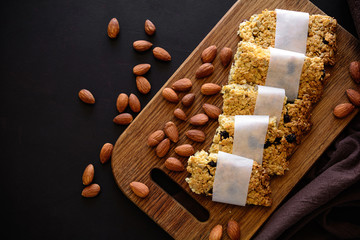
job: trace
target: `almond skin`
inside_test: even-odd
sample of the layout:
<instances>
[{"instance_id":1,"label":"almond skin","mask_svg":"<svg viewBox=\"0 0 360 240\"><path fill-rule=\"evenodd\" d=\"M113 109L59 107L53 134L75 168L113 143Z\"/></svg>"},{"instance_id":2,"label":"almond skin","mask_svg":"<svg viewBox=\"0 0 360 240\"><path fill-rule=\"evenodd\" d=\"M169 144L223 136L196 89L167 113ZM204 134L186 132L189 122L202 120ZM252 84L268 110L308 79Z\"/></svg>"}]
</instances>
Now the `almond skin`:
<instances>
[{"instance_id":1,"label":"almond skin","mask_svg":"<svg viewBox=\"0 0 360 240\"><path fill-rule=\"evenodd\" d=\"M228 224L227 225L227 233L231 240L236 240L240 239L240 229L239 225L236 221L232 220L229 220Z\"/></svg>"},{"instance_id":2,"label":"almond skin","mask_svg":"<svg viewBox=\"0 0 360 240\"><path fill-rule=\"evenodd\" d=\"M350 103L343 103L338 105L334 108L333 113L337 118L344 118L350 114L355 108L355 106Z\"/></svg>"},{"instance_id":3,"label":"almond skin","mask_svg":"<svg viewBox=\"0 0 360 240\"><path fill-rule=\"evenodd\" d=\"M209 119L207 115L202 113L198 114L197 114L190 118L190 124L194 125L195 126L200 126L205 125L208 121Z\"/></svg>"},{"instance_id":4,"label":"almond skin","mask_svg":"<svg viewBox=\"0 0 360 240\"><path fill-rule=\"evenodd\" d=\"M94 175L94 166L91 164L89 164L85 169L83 173L82 178L83 185L88 185L93 181Z\"/></svg>"},{"instance_id":5,"label":"almond skin","mask_svg":"<svg viewBox=\"0 0 360 240\"><path fill-rule=\"evenodd\" d=\"M95 99L91 92L90 91L86 89L83 89L79 91L78 95L81 101L83 101L85 103L89 104L93 104L95 103Z\"/></svg>"},{"instance_id":6,"label":"almond skin","mask_svg":"<svg viewBox=\"0 0 360 240\"><path fill-rule=\"evenodd\" d=\"M173 103L177 103L179 100L178 96L174 90L170 88L164 88L162 92L162 96L168 101Z\"/></svg>"},{"instance_id":7,"label":"almond skin","mask_svg":"<svg viewBox=\"0 0 360 240\"><path fill-rule=\"evenodd\" d=\"M155 47L153 50L153 54L156 59L163 61L171 61L171 55L164 49L160 47Z\"/></svg>"},{"instance_id":8,"label":"almond skin","mask_svg":"<svg viewBox=\"0 0 360 240\"><path fill-rule=\"evenodd\" d=\"M109 143L105 143L101 149L100 154L100 162L103 164L107 162L110 158L112 154L113 148L113 144Z\"/></svg>"},{"instance_id":9,"label":"almond skin","mask_svg":"<svg viewBox=\"0 0 360 240\"><path fill-rule=\"evenodd\" d=\"M351 77L355 82L359 84L360 82L360 61L353 61L355 62L351 62L350 65L349 69Z\"/></svg>"},{"instance_id":10,"label":"almond skin","mask_svg":"<svg viewBox=\"0 0 360 240\"><path fill-rule=\"evenodd\" d=\"M138 89L140 93L145 94L149 93L151 89L151 85L150 83L145 77L141 76L137 76L136 79L136 83L137 89Z\"/></svg>"},{"instance_id":11,"label":"almond skin","mask_svg":"<svg viewBox=\"0 0 360 240\"><path fill-rule=\"evenodd\" d=\"M201 93L204 95L214 95L220 92L221 90L221 86L217 85L219 84L211 83L206 83L201 86Z\"/></svg>"},{"instance_id":12,"label":"almond skin","mask_svg":"<svg viewBox=\"0 0 360 240\"><path fill-rule=\"evenodd\" d=\"M150 35L150 36L154 34L156 30L156 28L154 24L148 19L145 22L145 26L144 26L146 34Z\"/></svg>"},{"instance_id":13,"label":"almond skin","mask_svg":"<svg viewBox=\"0 0 360 240\"><path fill-rule=\"evenodd\" d=\"M163 130L158 130L154 132L148 137L147 144L148 146L153 147L157 145L164 139L165 135L165 134Z\"/></svg>"},{"instance_id":14,"label":"almond skin","mask_svg":"<svg viewBox=\"0 0 360 240\"><path fill-rule=\"evenodd\" d=\"M223 229L221 225L216 225L211 231L209 236L209 240L220 240L222 236L222 233Z\"/></svg>"},{"instance_id":15,"label":"almond skin","mask_svg":"<svg viewBox=\"0 0 360 240\"><path fill-rule=\"evenodd\" d=\"M181 101L184 106L186 107L190 107L193 103L195 98L195 94L191 93L186 94L184 97L183 97Z\"/></svg>"},{"instance_id":16,"label":"almond skin","mask_svg":"<svg viewBox=\"0 0 360 240\"><path fill-rule=\"evenodd\" d=\"M195 129L191 129L186 132L186 136L190 139L196 142L204 142L206 138L205 133L203 131Z\"/></svg>"},{"instance_id":17,"label":"almond skin","mask_svg":"<svg viewBox=\"0 0 360 240\"><path fill-rule=\"evenodd\" d=\"M195 152L194 147L193 149L192 145L188 144L184 144L179 146L178 146L174 149L175 153L176 153L181 156L186 157L193 155Z\"/></svg>"},{"instance_id":18,"label":"almond skin","mask_svg":"<svg viewBox=\"0 0 360 240\"><path fill-rule=\"evenodd\" d=\"M167 138L163 140L157 145L156 150L156 155L159 157L164 157L166 155L170 148L170 140Z\"/></svg>"},{"instance_id":19,"label":"almond skin","mask_svg":"<svg viewBox=\"0 0 360 240\"><path fill-rule=\"evenodd\" d=\"M204 49L201 55L202 62L205 63L210 63L215 59L217 52L217 47L214 45L209 46L208 48Z\"/></svg>"},{"instance_id":20,"label":"almond skin","mask_svg":"<svg viewBox=\"0 0 360 240\"><path fill-rule=\"evenodd\" d=\"M175 143L178 142L179 138L178 130L176 126L173 122L170 121L165 124L164 131L166 135L171 141Z\"/></svg>"},{"instance_id":21,"label":"almond skin","mask_svg":"<svg viewBox=\"0 0 360 240\"><path fill-rule=\"evenodd\" d=\"M132 94L130 94L129 99L129 105L131 110L136 113L141 111L141 105L139 100L136 95Z\"/></svg>"},{"instance_id":22,"label":"almond skin","mask_svg":"<svg viewBox=\"0 0 360 240\"><path fill-rule=\"evenodd\" d=\"M230 63L232 59L232 55L233 53L231 48L225 47L223 48L222 48L219 55L220 59L221 62L224 67L225 67Z\"/></svg>"},{"instance_id":23,"label":"almond skin","mask_svg":"<svg viewBox=\"0 0 360 240\"><path fill-rule=\"evenodd\" d=\"M140 40L133 42L133 47L136 51L141 52L143 52L150 49L153 45L151 42L144 40Z\"/></svg>"},{"instance_id":24,"label":"almond skin","mask_svg":"<svg viewBox=\"0 0 360 240\"><path fill-rule=\"evenodd\" d=\"M144 198L148 196L149 192L150 192L148 187L143 183L134 181L130 183L130 187L134 194L139 197L142 198Z\"/></svg>"},{"instance_id":25,"label":"almond skin","mask_svg":"<svg viewBox=\"0 0 360 240\"><path fill-rule=\"evenodd\" d=\"M122 113L118 115L113 119L113 122L119 125L127 125L131 123L133 119L132 115L128 113Z\"/></svg>"},{"instance_id":26,"label":"almond skin","mask_svg":"<svg viewBox=\"0 0 360 240\"><path fill-rule=\"evenodd\" d=\"M125 110L128 105L129 100L127 94L123 93L120 93L118 97L116 103L117 111L118 109L119 113L121 113Z\"/></svg>"},{"instance_id":27,"label":"almond skin","mask_svg":"<svg viewBox=\"0 0 360 240\"><path fill-rule=\"evenodd\" d=\"M204 78L211 75L214 71L214 66L210 63L205 63L201 65L197 70L195 74L196 76L196 78L201 79L199 78Z\"/></svg>"},{"instance_id":28,"label":"almond skin","mask_svg":"<svg viewBox=\"0 0 360 240\"><path fill-rule=\"evenodd\" d=\"M181 161L176 158L172 157L171 157L167 159L164 164L166 168L172 171L184 171L185 169L185 168Z\"/></svg>"},{"instance_id":29,"label":"almond skin","mask_svg":"<svg viewBox=\"0 0 360 240\"><path fill-rule=\"evenodd\" d=\"M144 75L146 73L150 70L151 66L150 64L139 64L133 67L133 73L136 75L141 76L139 75Z\"/></svg>"},{"instance_id":30,"label":"almond skin","mask_svg":"<svg viewBox=\"0 0 360 240\"><path fill-rule=\"evenodd\" d=\"M89 197L94 197L98 195L100 191L100 186L98 184L94 183L95 184L92 184L84 188L81 194L84 197L91 198Z\"/></svg>"},{"instance_id":31,"label":"almond skin","mask_svg":"<svg viewBox=\"0 0 360 240\"><path fill-rule=\"evenodd\" d=\"M349 89L345 91L347 92L346 93L351 103L356 106L360 106L360 93L357 91L353 89Z\"/></svg>"},{"instance_id":32,"label":"almond skin","mask_svg":"<svg viewBox=\"0 0 360 240\"><path fill-rule=\"evenodd\" d=\"M174 116L183 121L186 121L187 116L186 115L184 111L182 109L178 108L174 110Z\"/></svg>"},{"instance_id":33,"label":"almond skin","mask_svg":"<svg viewBox=\"0 0 360 240\"><path fill-rule=\"evenodd\" d=\"M118 36L119 32L120 29L118 20L116 18L112 18L109 23L108 25L107 32L109 37L112 38L116 38Z\"/></svg>"},{"instance_id":34,"label":"almond skin","mask_svg":"<svg viewBox=\"0 0 360 240\"><path fill-rule=\"evenodd\" d=\"M219 108L217 106L206 103L202 106L203 108L203 109L208 116L209 117L213 119L217 119L220 114L221 114L222 110Z\"/></svg>"},{"instance_id":35,"label":"almond skin","mask_svg":"<svg viewBox=\"0 0 360 240\"><path fill-rule=\"evenodd\" d=\"M191 80L187 78L183 78L183 79L178 80L174 83L172 85L172 89L174 89L176 91L188 91L192 88L192 84Z\"/></svg>"}]
</instances>

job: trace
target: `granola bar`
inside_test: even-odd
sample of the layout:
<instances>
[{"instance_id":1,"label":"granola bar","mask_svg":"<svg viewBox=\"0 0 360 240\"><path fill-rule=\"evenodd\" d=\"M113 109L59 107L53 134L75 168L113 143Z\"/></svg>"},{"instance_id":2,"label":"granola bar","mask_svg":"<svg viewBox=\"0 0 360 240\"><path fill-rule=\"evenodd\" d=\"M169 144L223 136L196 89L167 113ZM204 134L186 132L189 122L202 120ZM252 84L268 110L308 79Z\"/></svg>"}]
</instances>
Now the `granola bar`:
<instances>
[{"instance_id":1,"label":"granola bar","mask_svg":"<svg viewBox=\"0 0 360 240\"><path fill-rule=\"evenodd\" d=\"M189 184L192 191L198 194L206 194L207 196L211 196L213 187L215 172L216 171L217 155L216 153L208 153L203 150L197 152L189 158L188 162L187 171L192 175L184 180ZM270 182L270 178L265 169L254 161L248 189L247 201L246 202L247 204L267 206L271 206L272 201L271 197Z\"/></svg>"},{"instance_id":2,"label":"granola bar","mask_svg":"<svg viewBox=\"0 0 360 240\"><path fill-rule=\"evenodd\" d=\"M306 50L306 57L321 57L326 65L335 65L335 54L337 49L336 44L336 33L337 21L333 17L322 15L309 15L309 21L308 34ZM245 21L240 24L238 34L241 40L254 43L265 48L271 47L275 47L276 18L276 11L263 10L261 14L256 14L250 17L249 21Z\"/></svg>"}]
</instances>

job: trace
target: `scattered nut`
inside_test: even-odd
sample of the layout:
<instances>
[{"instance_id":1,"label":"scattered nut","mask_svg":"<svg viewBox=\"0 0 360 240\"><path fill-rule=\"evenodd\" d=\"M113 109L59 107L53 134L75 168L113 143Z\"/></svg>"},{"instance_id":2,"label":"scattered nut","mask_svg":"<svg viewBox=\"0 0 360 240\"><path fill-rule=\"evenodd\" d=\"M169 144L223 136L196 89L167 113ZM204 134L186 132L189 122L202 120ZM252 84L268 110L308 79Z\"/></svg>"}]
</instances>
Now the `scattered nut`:
<instances>
[{"instance_id":1,"label":"scattered nut","mask_svg":"<svg viewBox=\"0 0 360 240\"><path fill-rule=\"evenodd\" d=\"M211 231L209 236L209 240L220 240L222 236L222 233L223 229L221 225L216 225Z\"/></svg>"},{"instance_id":2,"label":"scattered nut","mask_svg":"<svg viewBox=\"0 0 360 240\"><path fill-rule=\"evenodd\" d=\"M203 131L195 129L191 129L186 132L186 136L190 139L196 142L204 142L206 138L205 133Z\"/></svg>"},{"instance_id":3,"label":"scattered nut","mask_svg":"<svg viewBox=\"0 0 360 240\"><path fill-rule=\"evenodd\" d=\"M117 111L118 109L119 113L121 113L125 110L128 105L129 100L127 94L123 93L120 93L118 97L116 103Z\"/></svg>"},{"instance_id":4,"label":"scattered nut","mask_svg":"<svg viewBox=\"0 0 360 240\"><path fill-rule=\"evenodd\" d=\"M103 164L107 162L110 158L112 154L113 148L113 144L109 143L105 143L101 149L100 154L100 162Z\"/></svg>"},{"instance_id":5,"label":"scattered nut","mask_svg":"<svg viewBox=\"0 0 360 240\"><path fill-rule=\"evenodd\" d=\"M338 105L334 108L333 113L337 118L344 118L350 114L355 108L355 106L350 103L343 103Z\"/></svg>"},{"instance_id":6,"label":"scattered nut","mask_svg":"<svg viewBox=\"0 0 360 240\"><path fill-rule=\"evenodd\" d=\"M220 114L221 114L222 110L219 108L217 106L206 103L202 105L203 109L208 116L213 119L217 119Z\"/></svg>"},{"instance_id":7,"label":"scattered nut","mask_svg":"<svg viewBox=\"0 0 360 240\"><path fill-rule=\"evenodd\" d=\"M134 74L139 76L142 75L143 75L148 72L151 67L151 65L149 64L139 64L133 67L133 72Z\"/></svg>"},{"instance_id":8,"label":"scattered nut","mask_svg":"<svg viewBox=\"0 0 360 240\"><path fill-rule=\"evenodd\" d=\"M156 155L159 157L164 157L166 155L170 148L170 140L167 138L163 140L157 145L156 150Z\"/></svg>"},{"instance_id":9,"label":"scattered nut","mask_svg":"<svg viewBox=\"0 0 360 240\"><path fill-rule=\"evenodd\" d=\"M346 93L351 103L356 106L360 106L360 93L357 91L353 89L349 89L345 91L347 92Z\"/></svg>"},{"instance_id":10,"label":"scattered nut","mask_svg":"<svg viewBox=\"0 0 360 240\"><path fill-rule=\"evenodd\" d=\"M191 93L186 94L184 97L183 97L181 101L182 101L182 104L186 107L190 107L193 103L195 98L195 94Z\"/></svg>"},{"instance_id":11,"label":"scattered nut","mask_svg":"<svg viewBox=\"0 0 360 240\"><path fill-rule=\"evenodd\" d=\"M155 47L153 50L153 54L156 59L163 61L171 61L171 55L164 49L160 47Z\"/></svg>"},{"instance_id":12,"label":"scattered nut","mask_svg":"<svg viewBox=\"0 0 360 240\"><path fill-rule=\"evenodd\" d=\"M176 126L173 122L170 121L165 124L164 131L166 135L171 141L175 143L178 142L179 138L178 130Z\"/></svg>"},{"instance_id":13,"label":"scattered nut","mask_svg":"<svg viewBox=\"0 0 360 240\"><path fill-rule=\"evenodd\" d=\"M132 115L128 113L122 113L118 115L113 119L114 124L115 123L121 125L127 125L131 123L133 119Z\"/></svg>"},{"instance_id":14,"label":"scattered nut","mask_svg":"<svg viewBox=\"0 0 360 240\"><path fill-rule=\"evenodd\" d=\"M129 99L129 105L131 110L136 113L141 111L141 105L139 100L136 95L132 94L130 94Z\"/></svg>"},{"instance_id":15,"label":"scattered nut","mask_svg":"<svg viewBox=\"0 0 360 240\"><path fill-rule=\"evenodd\" d=\"M187 78L183 78L183 79L178 80L174 83L172 85L172 89L174 89L176 91L188 91L192 88L192 84L191 80Z\"/></svg>"},{"instance_id":16,"label":"scattered nut","mask_svg":"<svg viewBox=\"0 0 360 240\"><path fill-rule=\"evenodd\" d=\"M232 56L233 53L231 48L225 47L223 48L222 48L219 55L220 55L220 60L223 66L225 67L231 62Z\"/></svg>"},{"instance_id":17,"label":"scattered nut","mask_svg":"<svg viewBox=\"0 0 360 240\"><path fill-rule=\"evenodd\" d=\"M185 168L181 161L174 157L171 157L167 159L164 164L166 168L172 171L184 171L185 169Z\"/></svg>"},{"instance_id":18,"label":"scattered nut","mask_svg":"<svg viewBox=\"0 0 360 240\"><path fill-rule=\"evenodd\" d=\"M145 22L145 27L144 25L145 31L146 33L151 36L152 35L155 33L156 29L155 25L149 20L147 19Z\"/></svg>"},{"instance_id":19,"label":"scattered nut","mask_svg":"<svg viewBox=\"0 0 360 240\"><path fill-rule=\"evenodd\" d=\"M108 26L107 32L109 37L112 38L116 38L118 36L120 27L119 28L119 23L117 19L116 18L112 18L109 23Z\"/></svg>"},{"instance_id":20,"label":"scattered nut","mask_svg":"<svg viewBox=\"0 0 360 240\"><path fill-rule=\"evenodd\" d=\"M81 101L83 101L85 103L89 104L93 104L95 103L95 99L91 92L90 91L86 89L83 89L79 91L78 95Z\"/></svg>"},{"instance_id":21,"label":"scattered nut","mask_svg":"<svg viewBox=\"0 0 360 240\"><path fill-rule=\"evenodd\" d=\"M201 65L197 70L195 74L196 76L196 78L201 79L199 78L204 78L211 75L214 71L214 66L210 63L205 63Z\"/></svg>"},{"instance_id":22,"label":"scattered nut","mask_svg":"<svg viewBox=\"0 0 360 240\"><path fill-rule=\"evenodd\" d=\"M89 164L85 169L83 173L82 178L83 185L88 185L93 181L94 175L94 166L91 164Z\"/></svg>"},{"instance_id":23,"label":"scattered nut","mask_svg":"<svg viewBox=\"0 0 360 240\"><path fill-rule=\"evenodd\" d=\"M187 117L185 113L182 109L178 108L174 110L174 116L181 120L185 121Z\"/></svg>"},{"instance_id":24,"label":"scattered nut","mask_svg":"<svg viewBox=\"0 0 360 240\"><path fill-rule=\"evenodd\" d=\"M208 121L209 119L207 115L202 113L198 114L197 114L190 118L189 122L191 122L189 123L195 126L200 126L205 125Z\"/></svg>"},{"instance_id":25,"label":"scattered nut","mask_svg":"<svg viewBox=\"0 0 360 240\"><path fill-rule=\"evenodd\" d=\"M236 240L240 239L240 229L239 225L236 221L232 220L229 220L227 227L227 233L231 240Z\"/></svg>"},{"instance_id":26,"label":"scattered nut","mask_svg":"<svg viewBox=\"0 0 360 240\"><path fill-rule=\"evenodd\" d=\"M136 51L143 52L150 49L153 45L151 42L144 40L139 40L134 42L133 43L133 47Z\"/></svg>"},{"instance_id":27,"label":"scattered nut","mask_svg":"<svg viewBox=\"0 0 360 240\"><path fill-rule=\"evenodd\" d=\"M175 153L176 153L181 156L186 157L188 157L194 154L195 152L195 151L192 145L188 144L184 144L179 146L178 146L174 149Z\"/></svg>"},{"instance_id":28,"label":"scattered nut","mask_svg":"<svg viewBox=\"0 0 360 240\"><path fill-rule=\"evenodd\" d=\"M138 89L140 93L145 94L149 93L151 89L151 85L150 83L145 77L141 76L137 76L136 79L136 83L137 89Z\"/></svg>"},{"instance_id":29,"label":"scattered nut","mask_svg":"<svg viewBox=\"0 0 360 240\"><path fill-rule=\"evenodd\" d=\"M158 130L154 132L148 137L147 144L148 146L153 147L157 145L164 139L165 135L165 134L163 130Z\"/></svg>"},{"instance_id":30,"label":"scattered nut","mask_svg":"<svg viewBox=\"0 0 360 240\"><path fill-rule=\"evenodd\" d=\"M221 90L221 86L217 85L219 84L211 83L206 83L201 86L201 93L204 95L214 95L220 92Z\"/></svg>"},{"instance_id":31,"label":"scattered nut","mask_svg":"<svg viewBox=\"0 0 360 240\"><path fill-rule=\"evenodd\" d=\"M144 198L148 196L149 192L150 192L148 187L143 183L139 182L131 182L130 185L131 190L132 190L135 195L141 198Z\"/></svg>"},{"instance_id":32,"label":"scattered nut","mask_svg":"<svg viewBox=\"0 0 360 240\"><path fill-rule=\"evenodd\" d=\"M217 47L214 45L212 45L203 50L202 55L201 53L201 58L203 63L210 63L215 59L217 52Z\"/></svg>"},{"instance_id":33,"label":"scattered nut","mask_svg":"<svg viewBox=\"0 0 360 240\"><path fill-rule=\"evenodd\" d=\"M100 186L98 184L94 183L95 184L92 184L84 188L81 194L84 197L91 198L89 197L94 197L98 195L100 191Z\"/></svg>"},{"instance_id":34,"label":"scattered nut","mask_svg":"<svg viewBox=\"0 0 360 240\"><path fill-rule=\"evenodd\" d=\"M360 61L353 61L355 62L351 62L350 65L349 69L350 73L351 76L354 81L359 84L360 82Z\"/></svg>"},{"instance_id":35,"label":"scattered nut","mask_svg":"<svg viewBox=\"0 0 360 240\"><path fill-rule=\"evenodd\" d=\"M170 88L164 88L162 92L162 96L167 100L170 102L175 103L177 103L179 100L178 96L174 90Z\"/></svg>"}]
</instances>

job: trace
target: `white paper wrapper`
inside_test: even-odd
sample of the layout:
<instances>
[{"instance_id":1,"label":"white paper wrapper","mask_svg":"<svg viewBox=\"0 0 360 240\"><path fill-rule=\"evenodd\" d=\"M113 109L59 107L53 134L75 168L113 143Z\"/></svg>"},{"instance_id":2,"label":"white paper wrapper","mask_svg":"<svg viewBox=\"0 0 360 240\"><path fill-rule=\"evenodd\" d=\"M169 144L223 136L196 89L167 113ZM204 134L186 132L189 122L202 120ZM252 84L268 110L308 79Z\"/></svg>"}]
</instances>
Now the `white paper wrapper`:
<instances>
[{"instance_id":1,"label":"white paper wrapper","mask_svg":"<svg viewBox=\"0 0 360 240\"><path fill-rule=\"evenodd\" d=\"M269 86L262 86L258 85L257 87L258 89L258 93L257 97L254 111L254 115L268 115L271 117L275 116L277 120L277 125L279 122L281 117L283 106L285 95L285 90L281 88L267 87Z\"/></svg>"},{"instance_id":2,"label":"white paper wrapper","mask_svg":"<svg viewBox=\"0 0 360 240\"><path fill-rule=\"evenodd\" d=\"M293 51L305 54L306 52L306 45L308 32L309 18L309 14L304 12L292 11L276 9L276 21L275 44L275 48L283 49L286 50Z\"/></svg>"},{"instance_id":3,"label":"white paper wrapper","mask_svg":"<svg viewBox=\"0 0 360 240\"><path fill-rule=\"evenodd\" d=\"M233 154L247 158L252 159L260 164L262 164L263 153L265 140L269 122L269 116L259 115L235 115L235 121L234 136L233 149L232 154Z\"/></svg>"},{"instance_id":4,"label":"white paper wrapper","mask_svg":"<svg viewBox=\"0 0 360 240\"><path fill-rule=\"evenodd\" d=\"M213 194L212 199L213 201L237 205L245 206L247 197L249 183L251 175L253 163L253 160L249 159L239 156L219 151L217 161L217 168L215 173L215 177L213 187Z\"/></svg>"},{"instance_id":5,"label":"white paper wrapper","mask_svg":"<svg viewBox=\"0 0 360 240\"><path fill-rule=\"evenodd\" d=\"M285 93L289 101L293 101L297 98L299 86L300 79L304 62L305 56L304 54L293 52L275 48L270 48L270 57L269 66L266 79L265 85L273 87L281 88L285 89Z\"/></svg>"}]
</instances>

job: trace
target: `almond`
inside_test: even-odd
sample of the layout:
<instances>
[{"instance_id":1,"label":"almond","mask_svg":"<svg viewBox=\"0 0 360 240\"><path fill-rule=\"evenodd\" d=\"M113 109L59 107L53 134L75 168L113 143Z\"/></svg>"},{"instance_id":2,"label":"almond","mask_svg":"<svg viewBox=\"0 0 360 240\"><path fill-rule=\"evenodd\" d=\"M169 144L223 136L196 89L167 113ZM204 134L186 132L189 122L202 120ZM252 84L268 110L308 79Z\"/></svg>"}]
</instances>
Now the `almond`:
<instances>
[{"instance_id":1,"label":"almond","mask_svg":"<svg viewBox=\"0 0 360 240\"><path fill-rule=\"evenodd\" d=\"M149 64L139 64L133 67L133 72L134 74L140 76L138 75L143 75L148 72L151 67L151 65Z\"/></svg>"},{"instance_id":2,"label":"almond","mask_svg":"<svg viewBox=\"0 0 360 240\"><path fill-rule=\"evenodd\" d=\"M140 182L135 182L135 181L130 183L130 187L134 194L139 197L142 198L143 198L147 197L149 193L149 189L145 184Z\"/></svg>"},{"instance_id":3,"label":"almond","mask_svg":"<svg viewBox=\"0 0 360 240\"><path fill-rule=\"evenodd\" d=\"M177 146L174 150L177 154L184 157L188 157L194 154L195 152L195 151L192 145L188 144L182 144L184 145Z\"/></svg>"},{"instance_id":4,"label":"almond","mask_svg":"<svg viewBox=\"0 0 360 240\"><path fill-rule=\"evenodd\" d=\"M186 136L190 139L196 142L204 142L206 137L204 132L200 130L195 129L191 129L186 132Z\"/></svg>"},{"instance_id":5,"label":"almond","mask_svg":"<svg viewBox=\"0 0 360 240\"><path fill-rule=\"evenodd\" d=\"M225 67L230 63L232 59L232 55L233 53L231 48L225 47L223 48L222 48L219 55L220 59L221 62L224 67Z\"/></svg>"},{"instance_id":6,"label":"almond","mask_svg":"<svg viewBox=\"0 0 360 240\"><path fill-rule=\"evenodd\" d=\"M208 116L209 117L213 119L217 119L220 114L221 114L222 110L219 108L217 106L206 103L204 104L202 105L204 106L202 106L205 112Z\"/></svg>"},{"instance_id":7,"label":"almond","mask_svg":"<svg viewBox=\"0 0 360 240\"><path fill-rule=\"evenodd\" d=\"M141 111L141 105L139 100L136 95L132 94L130 94L129 99L129 105L131 110L136 113Z\"/></svg>"},{"instance_id":8,"label":"almond","mask_svg":"<svg viewBox=\"0 0 360 240\"><path fill-rule=\"evenodd\" d=\"M86 89L83 89L79 91L78 95L81 101L83 101L85 103L89 104L93 104L95 103L95 99L91 92L90 91Z\"/></svg>"},{"instance_id":9,"label":"almond","mask_svg":"<svg viewBox=\"0 0 360 240\"><path fill-rule=\"evenodd\" d=\"M145 27L145 32L149 35L153 35L155 33L156 29L155 25L149 20L147 19L145 22L145 24L144 29Z\"/></svg>"},{"instance_id":10,"label":"almond","mask_svg":"<svg viewBox=\"0 0 360 240\"><path fill-rule=\"evenodd\" d=\"M220 225L216 225L211 231L209 236L209 240L220 240L222 236L222 226Z\"/></svg>"},{"instance_id":11,"label":"almond","mask_svg":"<svg viewBox=\"0 0 360 240\"><path fill-rule=\"evenodd\" d=\"M98 195L100 191L100 186L98 184L94 183L95 184L92 184L84 188L81 194L84 197L91 198L89 197L94 197Z\"/></svg>"},{"instance_id":12,"label":"almond","mask_svg":"<svg viewBox=\"0 0 360 240\"><path fill-rule=\"evenodd\" d=\"M159 157L164 157L167 153L169 151L170 145L170 140L167 138L163 140L157 145L156 150L156 155Z\"/></svg>"},{"instance_id":13,"label":"almond","mask_svg":"<svg viewBox=\"0 0 360 240\"><path fill-rule=\"evenodd\" d=\"M162 96L167 100L170 102L175 103L177 103L179 100L178 96L174 90L170 88L164 88L162 92Z\"/></svg>"},{"instance_id":14,"label":"almond","mask_svg":"<svg viewBox=\"0 0 360 240\"><path fill-rule=\"evenodd\" d=\"M150 42L145 40L140 40L133 42L133 48L137 51L142 52L147 50L151 48L154 45Z\"/></svg>"},{"instance_id":15,"label":"almond","mask_svg":"<svg viewBox=\"0 0 360 240\"><path fill-rule=\"evenodd\" d=\"M165 134L163 130L158 130L154 132L148 137L147 144L148 146L153 147L157 145L164 139L165 135Z\"/></svg>"},{"instance_id":16,"label":"almond","mask_svg":"<svg viewBox=\"0 0 360 240\"><path fill-rule=\"evenodd\" d=\"M83 173L82 178L83 185L88 185L93 181L94 175L94 166L91 164L89 164L85 169Z\"/></svg>"},{"instance_id":17,"label":"almond","mask_svg":"<svg viewBox=\"0 0 360 240\"><path fill-rule=\"evenodd\" d=\"M129 101L127 94L123 93L120 93L118 97L116 103L117 111L118 109L119 113L121 113L125 110L128 105L128 101Z\"/></svg>"},{"instance_id":18,"label":"almond","mask_svg":"<svg viewBox=\"0 0 360 240\"><path fill-rule=\"evenodd\" d=\"M219 84L211 83L206 83L201 86L201 93L204 95L214 95L220 92L221 90L221 86L217 85Z\"/></svg>"},{"instance_id":19,"label":"almond","mask_svg":"<svg viewBox=\"0 0 360 240\"><path fill-rule=\"evenodd\" d=\"M203 63L210 63L215 59L217 52L217 47L214 45L212 45L203 50L202 55L201 53L201 58Z\"/></svg>"},{"instance_id":20,"label":"almond","mask_svg":"<svg viewBox=\"0 0 360 240\"><path fill-rule=\"evenodd\" d=\"M177 127L176 126L173 122L170 121L165 124L164 131L166 135L171 141L175 143L179 140L179 136Z\"/></svg>"},{"instance_id":21,"label":"almond","mask_svg":"<svg viewBox=\"0 0 360 240\"><path fill-rule=\"evenodd\" d=\"M121 125L127 125L131 123L133 119L132 115L128 113L122 113L118 115L113 119L114 124L115 123Z\"/></svg>"},{"instance_id":22,"label":"almond","mask_svg":"<svg viewBox=\"0 0 360 240\"><path fill-rule=\"evenodd\" d=\"M360 61L355 61L350 63L350 67L349 68L350 74L352 78L356 83L360 83Z\"/></svg>"},{"instance_id":23,"label":"almond","mask_svg":"<svg viewBox=\"0 0 360 240\"><path fill-rule=\"evenodd\" d=\"M107 162L110 158L112 154L113 148L113 144L109 143L105 143L101 149L100 154L100 162L103 164Z\"/></svg>"},{"instance_id":24,"label":"almond","mask_svg":"<svg viewBox=\"0 0 360 240\"><path fill-rule=\"evenodd\" d=\"M239 225L236 221L232 220L229 220L228 224L227 225L227 233L231 240L236 240L240 239L240 229Z\"/></svg>"},{"instance_id":25,"label":"almond","mask_svg":"<svg viewBox=\"0 0 360 240\"><path fill-rule=\"evenodd\" d=\"M338 105L334 108L333 113L337 118L343 118L347 116L354 110L355 106L350 103L343 103Z\"/></svg>"},{"instance_id":26,"label":"almond","mask_svg":"<svg viewBox=\"0 0 360 240\"><path fill-rule=\"evenodd\" d=\"M112 18L109 23L108 26L107 32L109 37L112 38L116 38L118 36L119 32L119 23L117 19L116 18Z\"/></svg>"},{"instance_id":27,"label":"almond","mask_svg":"<svg viewBox=\"0 0 360 240\"><path fill-rule=\"evenodd\" d=\"M182 78L184 79L177 80L174 84L173 82L172 89L174 89L176 91L188 91L192 88L192 84L191 80L187 78Z\"/></svg>"},{"instance_id":28,"label":"almond","mask_svg":"<svg viewBox=\"0 0 360 240\"><path fill-rule=\"evenodd\" d=\"M195 98L195 94L191 93L187 94L183 97L181 101L182 101L182 104L186 107L190 107L193 103Z\"/></svg>"},{"instance_id":29,"label":"almond","mask_svg":"<svg viewBox=\"0 0 360 240\"><path fill-rule=\"evenodd\" d=\"M164 164L166 168L172 171L184 171L185 169L185 168L181 161L176 158L172 157L171 157L167 159Z\"/></svg>"},{"instance_id":30,"label":"almond","mask_svg":"<svg viewBox=\"0 0 360 240\"><path fill-rule=\"evenodd\" d=\"M190 124L194 125L195 126L200 126L205 125L208 121L209 119L207 115L202 113L198 114L197 114L190 118Z\"/></svg>"},{"instance_id":31,"label":"almond","mask_svg":"<svg viewBox=\"0 0 360 240\"><path fill-rule=\"evenodd\" d=\"M346 93L351 103L356 106L360 106L360 93L357 91L353 89L349 89L345 91L347 92Z\"/></svg>"},{"instance_id":32,"label":"almond","mask_svg":"<svg viewBox=\"0 0 360 240\"><path fill-rule=\"evenodd\" d=\"M174 110L174 116L181 120L185 121L187 117L185 113L182 109L178 108Z\"/></svg>"},{"instance_id":33,"label":"almond","mask_svg":"<svg viewBox=\"0 0 360 240\"><path fill-rule=\"evenodd\" d=\"M164 49L160 47L155 47L153 50L153 54L156 59L163 61L171 61L171 55Z\"/></svg>"},{"instance_id":34,"label":"almond","mask_svg":"<svg viewBox=\"0 0 360 240\"><path fill-rule=\"evenodd\" d=\"M145 94L149 93L151 89L151 85L150 83L145 77L141 76L137 76L136 79L136 83L137 89L138 89L140 93Z\"/></svg>"},{"instance_id":35,"label":"almond","mask_svg":"<svg viewBox=\"0 0 360 240\"><path fill-rule=\"evenodd\" d=\"M203 78L211 75L214 71L214 66L210 63L205 63L201 65L197 70L195 74L196 76L196 78Z\"/></svg>"}]
</instances>

